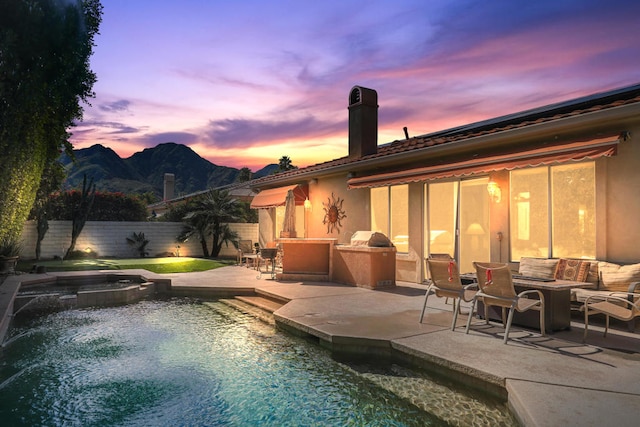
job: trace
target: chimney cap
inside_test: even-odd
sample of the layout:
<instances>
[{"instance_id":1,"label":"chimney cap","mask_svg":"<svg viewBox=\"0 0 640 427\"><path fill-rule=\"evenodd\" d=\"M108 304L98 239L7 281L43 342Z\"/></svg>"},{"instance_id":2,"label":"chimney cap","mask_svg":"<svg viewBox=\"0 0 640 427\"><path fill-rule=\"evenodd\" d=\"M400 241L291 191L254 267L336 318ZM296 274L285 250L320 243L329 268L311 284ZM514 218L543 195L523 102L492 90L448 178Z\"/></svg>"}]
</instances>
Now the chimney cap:
<instances>
[{"instance_id":1,"label":"chimney cap","mask_svg":"<svg viewBox=\"0 0 640 427\"><path fill-rule=\"evenodd\" d=\"M364 104L365 105L377 106L377 93L375 90L359 86L355 86L350 90L349 101L349 106Z\"/></svg>"}]
</instances>

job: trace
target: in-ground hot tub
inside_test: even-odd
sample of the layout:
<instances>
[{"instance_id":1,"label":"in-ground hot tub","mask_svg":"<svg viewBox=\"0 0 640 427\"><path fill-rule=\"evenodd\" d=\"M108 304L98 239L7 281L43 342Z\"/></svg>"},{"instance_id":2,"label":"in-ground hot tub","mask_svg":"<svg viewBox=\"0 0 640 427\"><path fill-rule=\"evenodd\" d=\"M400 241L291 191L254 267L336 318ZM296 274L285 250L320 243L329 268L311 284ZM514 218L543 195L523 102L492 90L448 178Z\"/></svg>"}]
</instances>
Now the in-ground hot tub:
<instances>
[{"instance_id":1,"label":"in-ground hot tub","mask_svg":"<svg viewBox=\"0 0 640 427\"><path fill-rule=\"evenodd\" d=\"M157 292L166 290L166 285L159 290L156 283L136 274L62 274L54 276L50 275L31 280L27 277L22 282L13 304L14 315L28 308L35 309L41 308L52 309L80 308L84 307L117 305L135 302L153 295Z\"/></svg>"},{"instance_id":2,"label":"in-ground hot tub","mask_svg":"<svg viewBox=\"0 0 640 427\"><path fill-rule=\"evenodd\" d=\"M333 268L333 281L370 289L385 288L395 286L396 254L396 249L388 238L383 233L368 231L357 231L352 237L350 245L334 245Z\"/></svg>"}]
</instances>

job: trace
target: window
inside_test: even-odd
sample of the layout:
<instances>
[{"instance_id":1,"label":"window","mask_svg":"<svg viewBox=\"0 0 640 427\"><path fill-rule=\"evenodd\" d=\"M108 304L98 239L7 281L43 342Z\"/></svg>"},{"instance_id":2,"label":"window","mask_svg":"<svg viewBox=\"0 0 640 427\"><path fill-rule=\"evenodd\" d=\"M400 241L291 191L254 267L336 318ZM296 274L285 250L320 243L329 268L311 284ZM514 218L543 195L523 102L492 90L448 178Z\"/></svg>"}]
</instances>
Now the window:
<instances>
[{"instance_id":1,"label":"window","mask_svg":"<svg viewBox=\"0 0 640 427\"><path fill-rule=\"evenodd\" d=\"M516 262L522 257L528 256L539 257L595 258L595 162L580 163L518 170L511 171L510 186L511 209L510 211L511 259Z\"/></svg>"},{"instance_id":2,"label":"window","mask_svg":"<svg viewBox=\"0 0 640 427\"><path fill-rule=\"evenodd\" d=\"M389 237L396 247L398 252L408 252L408 185L399 185L395 186L374 188L370 189L371 211L371 230L380 232Z\"/></svg>"}]
</instances>

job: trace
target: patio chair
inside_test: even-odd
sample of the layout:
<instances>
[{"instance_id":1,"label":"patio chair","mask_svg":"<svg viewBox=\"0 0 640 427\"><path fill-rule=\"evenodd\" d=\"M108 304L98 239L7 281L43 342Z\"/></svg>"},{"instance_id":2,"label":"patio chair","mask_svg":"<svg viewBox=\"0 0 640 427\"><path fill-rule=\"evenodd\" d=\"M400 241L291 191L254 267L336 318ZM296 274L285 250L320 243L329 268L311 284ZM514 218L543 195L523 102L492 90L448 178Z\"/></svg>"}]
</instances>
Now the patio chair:
<instances>
[{"instance_id":1,"label":"patio chair","mask_svg":"<svg viewBox=\"0 0 640 427\"><path fill-rule=\"evenodd\" d=\"M248 268L249 264L250 259L254 266L255 267L257 256L254 252L253 244L251 240L239 240L238 242L237 257L237 261L239 266L245 264Z\"/></svg>"},{"instance_id":2,"label":"patio chair","mask_svg":"<svg viewBox=\"0 0 640 427\"><path fill-rule=\"evenodd\" d=\"M460 311L460 305L462 301L471 302L477 290L477 283L464 286L461 281L457 265L455 261L451 259L436 259L428 258L427 263L430 276L430 284L426 292L423 306L419 322L422 323L429 296L432 292L438 297L453 298L453 317L451 327L452 332L455 328L458 314Z\"/></svg>"},{"instance_id":3,"label":"patio chair","mask_svg":"<svg viewBox=\"0 0 640 427\"><path fill-rule=\"evenodd\" d=\"M258 261L258 267L259 273L257 277L259 280L262 276L263 272L271 274L271 279L274 279L276 276L276 260L278 253L278 247L267 247L260 250ZM264 266L264 270L260 267L261 261Z\"/></svg>"},{"instance_id":4,"label":"patio chair","mask_svg":"<svg viewBox=\"0 0 640 427\"><path fill-rule=\"evenodd\" d=\"M601 313L605 315L605 325L604 336L606 338L609 325L610 316L622 321L628 321L630 325L630 330L633 331L633 323L636 317L640 316L640 295L637 293L625 293L619 293L617 292L613 295L592 295L587 298L584 303L585 323L583 342L587 339L589 315Z\"/></svg>"},{"instance_id":5,"label":"patio chair","mask_svg":"<svg viewBox=\"0 0 640 427\"><path fill-rule=\"evenodd\" d=\"M484 307L484 315L487 325L489 321L489 306L497 306L502 308L502 321L505 331L503 343L507 343L509 333L513 318L514 311L523 312L529 310L537 310L540 314L540 327L541 335L545 336L544 311L544 296L540 290L527 290L516 294L513 282L512 274L508 264L496 263L487 263L473 262L477 274L478 284L480 289L473 298L471 310L475 310L478 300L482 300ZM468 317L466 331L467 335L470 328L472 316ZM505 325L505 309L509 309L508 317ZM532 294L537 294L538 298L528 298Z\"/></svg>"},{"instance_id":6,"label":"patio chair","mask_svg":"<svg viewBox=\"0 0 640 427\"><path fill-rule=\"evenodd\" d=\"M445 260L450 261L455 259L452 256L447 253L430 253L426 259ZM445 297L445 304L448 304L449 297ZM427 271L429 275L429 281L431 276L429 271Z\"/></svg>"}]
</instances>

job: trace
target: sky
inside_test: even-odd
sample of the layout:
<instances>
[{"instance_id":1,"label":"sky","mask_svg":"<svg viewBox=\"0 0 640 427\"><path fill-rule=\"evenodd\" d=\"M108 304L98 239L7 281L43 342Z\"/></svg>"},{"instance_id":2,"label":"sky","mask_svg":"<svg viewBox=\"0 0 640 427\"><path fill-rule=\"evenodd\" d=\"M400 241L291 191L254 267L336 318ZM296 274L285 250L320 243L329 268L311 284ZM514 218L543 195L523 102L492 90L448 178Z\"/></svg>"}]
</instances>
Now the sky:
<instances>
[{"instance_id":1,"label":"sky","mask_svg":"<svg viewBox=\"0 0 640 427\"><path fill-rule=\"evenodd\" d=\"M103 0L103 19L90 64L98 79L94 87L95 97L84 108L84 120L71 129L75 149L101 144L112 149L124 158L161 143L172 142L186 145L216 165L257 170L287 155L295 166L303 167L348 155L348 95L355 85L378 91L379 145L404 138L404 126L412 137L617 88L640 83L640 3L636 0L185 0Z\"/></svg>"}]
</instances>

